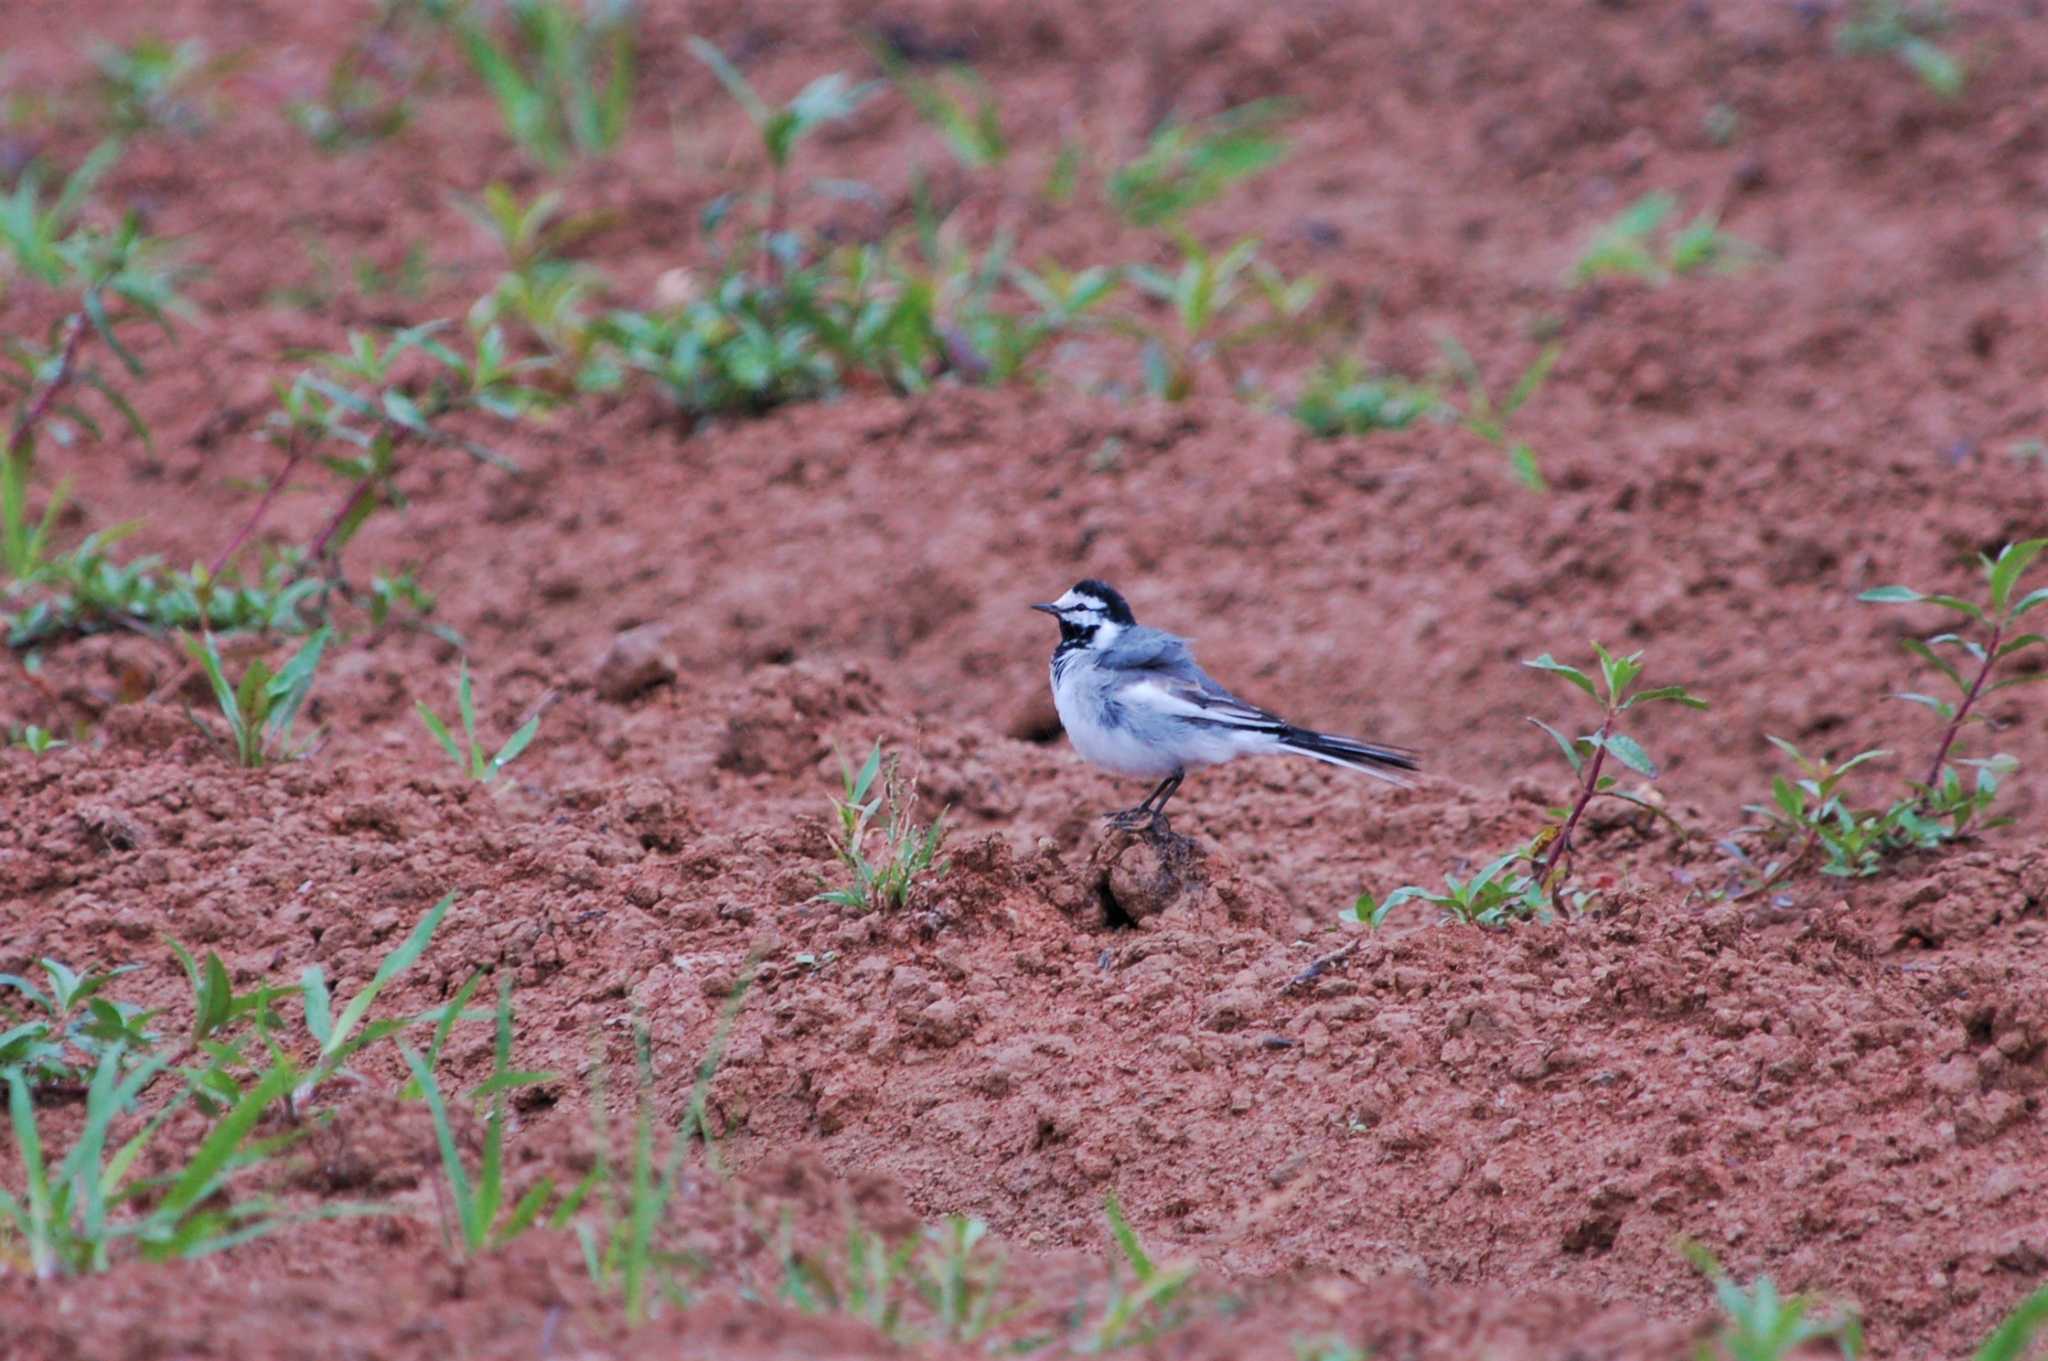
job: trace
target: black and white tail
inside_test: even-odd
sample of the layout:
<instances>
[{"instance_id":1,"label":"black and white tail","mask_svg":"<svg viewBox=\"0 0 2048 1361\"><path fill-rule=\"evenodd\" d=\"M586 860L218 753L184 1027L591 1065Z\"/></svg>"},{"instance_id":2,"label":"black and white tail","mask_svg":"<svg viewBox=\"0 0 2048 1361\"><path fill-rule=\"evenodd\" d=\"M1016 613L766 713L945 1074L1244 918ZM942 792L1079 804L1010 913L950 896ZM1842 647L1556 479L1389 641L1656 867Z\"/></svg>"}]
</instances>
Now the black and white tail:
<instances>
[{"instance_id":1,"label":"black and white tail","mask_svg":"<svg viewBox=\"0 0 2048 1361\"><path fill-rule=\"evenodd\" d=\"M1290 727L1277 734L1278 745L1285 751L1361 772L1398 786L1405 786L1407 782L1383 768L1413 771L1420 768L1417 754L1407 749L1366 743L1336 735Z\"/></svg>"}]
</instances>

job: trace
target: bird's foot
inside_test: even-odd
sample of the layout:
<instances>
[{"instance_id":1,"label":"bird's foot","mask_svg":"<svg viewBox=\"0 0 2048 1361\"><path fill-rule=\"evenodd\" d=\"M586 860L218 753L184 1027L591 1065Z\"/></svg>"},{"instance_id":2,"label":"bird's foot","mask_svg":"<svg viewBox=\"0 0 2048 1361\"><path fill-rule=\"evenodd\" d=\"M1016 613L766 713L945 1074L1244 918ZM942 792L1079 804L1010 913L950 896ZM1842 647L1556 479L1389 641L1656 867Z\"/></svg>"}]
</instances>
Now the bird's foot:
<instances>
[{"instance_id":1,"label":"bird's foot","mask_svg":"<svg viewBox=\"0 0 2048 1361\"><path fill-rule=\"evenodd\" d=\"M1115 829L1123 831L1145 831L1147 835L1156 839L1170 834L1170 825L1163 811L1140 806L1106 815L1105 820Z\"/></svg>"}]
</instances>

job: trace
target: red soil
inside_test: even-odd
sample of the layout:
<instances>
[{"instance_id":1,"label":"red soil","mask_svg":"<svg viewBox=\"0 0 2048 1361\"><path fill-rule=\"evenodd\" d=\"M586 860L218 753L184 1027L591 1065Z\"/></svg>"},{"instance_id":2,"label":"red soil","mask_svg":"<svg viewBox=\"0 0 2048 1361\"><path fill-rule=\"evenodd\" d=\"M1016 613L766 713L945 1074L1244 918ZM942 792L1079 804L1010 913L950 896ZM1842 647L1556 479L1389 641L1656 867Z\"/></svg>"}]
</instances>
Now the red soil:
<instances>
[{"instance_id":1,"label":"red soil","mask_svg":"<svg viewBox=\"0 0 2048 1361\"><path fill-rule=\"evenodd\" d=\"M568 202L613 217L583 248L626 302L696 255L695 213L748 167L740 116L681 45L695 31L742 51L767 90L866 64L858 23L967 44L1023 151L1005 179L1034 186L1066 132L1121 154L1159 90L1185 115L1277 93L1301 102L1293 158L1200 218L1205 236L1260 232L1284 269L1314 271L1370 321L1365 352L1414 370L1449 330L1505 382L1555 329L1565 357L1522 419L1554 491L1522 492L1493 448L1443 427L1317 443L1281 414L1206 395L1179 406L1024 388L849 397L685 434L651 394L605 400L496 439L526 478L430 459L349 551L355 565L414 565L468 648L493 735L555 691L540 737L496 797L454 778L411 710L451 707L452 649L422 632L370 633L330 656L309 714L318 750L266 772L232 769L178 712L207 698L174 649L135 635L66 642L0 680L0 714L97 736L47 756L0 754L0 971L140 962L123 993L189 1020L165 934L219 952L241 984L321 968L351 991L444 891L462 898L391 1005L432 1007L478 968L512 973L521 1064L564 1074L521 1119L514 1154L525 1170L588 1163L587 1070L645 1020L664 1117L679 1115L727 990L761 959L710 1104L738 1190L708 1180L678 1209L676 1231L732 1265L702 1305L628 1335L597 1298L566 1235L538 1235L465 1271L441 1247L424 1113L369 1090L335 1096L335 1122L295 1165L294 1196L397 1201L419 1217L322 1223L200 1262L45 1286L0 1273L8 1356L536 1355L863 1356L891 1351L861 1324L739 1299L733 1282L775 1278L762 1228L779 1204L819 1235L973 1213L1006 1244L1014 1277L1061 1301L1101 1275L1104 1194L1115 1192L1158 1258L1198 1260L1206 1289L1242 1304L1155 1343L1158 1356L1290 1356L1291 1338L1338 1334L1383 1356L1674 1356L1706 1321L1709 1296L1672 1244L1697 1237L1731 1267L1859 1305L1879 1355L1962 1355L2048 1267L2048 987L2038 970L2048 869L2036 832L2048 738L2033 690L1998 696L1995 744L2024 763L2004 799L2018 826L1867 880L1799 879L1771 903L1716 904L1726 836L1782 765L1765 734L1844 754L1882 744L1916 775L1934 742L1923 712L1882 700L1915 674L1897 639L1935 621L1854 601L1882 582L1968 589L1972 553L2042 531L2042 472L2005 448L2048 432L2040 231L2048 201L2048 30L1972 6L1949 40L1974 67L1967 96L1944 105L1889 61L1837 58L1820 7L1345 3L1250 17L1226 4L1046 5L836 5L651 14L637 130L619 156L567 176ZM336 6L81 2L19 43L14 83L77 91L80 37L158 33L245 55L210 131L139 139L106 191L187 245L207 321L142 346L155 452L122 437L52 457L76 483L75 531L140 519L129 548L210 559L277 458L258 428L290 349L337 345L345 329L458 315L496 266L448 194L534 178L467 77L422 99L413 130L356 156L321 158L273 109L365 21ZM1142 793L1086 769L1058 737L1043 676L1051 629L1022 608L1088 574L1120 583L1144 620L1195 635L1214 673L1302 721L1424 748L1428 778L1396 792L1311 764L1249 763L1193 777L1174 807L1202 857L1189 892L1157 905L1119 879L1135 929L1102 921L1099 814ZM1670 810L1707 834L1684 843L1638 816L1593 820L1579 866L1604 910L1567 925L1482 934L1410 917L1305 984L1296 976L1349 938L1334 916L1360 889L1439 881L1530 835L1566 788L1530 713L1563 722L1572 694L1515 662L1592 638L1647 651L1652 681L1684 681L1715 708L1643 716ZM908 755L929 804L954 810L953 871L917 911L864 916L816 904L834 752L881 741ZM1743 276L1569 292L1558 280L1594 228L1647 190L1671 189L1774 257ZM807 172L865 180L895 207L935 141L897 102L805 148ZM297 232L391 268L419 241L440 270L423 298L277 302L309 273ZM1022 256L1128 261L1152 248L1092 206L1025 211ZM620 699L598 683L618 634L650 626L675 675ZM463 1088L489 1068L486 1028L465 1028L446 1057ZM331 505L286 496L267 533L301 543ZM21 287L0 308L8 333L46 327L43 294ZM93 140L82 114L35 137L68 162ZM1134 364L1106 341L1061 362L1099 376ZM1741 120L1725 147L1702 129L1717 104Z\"/></svg>"}]
</instances>

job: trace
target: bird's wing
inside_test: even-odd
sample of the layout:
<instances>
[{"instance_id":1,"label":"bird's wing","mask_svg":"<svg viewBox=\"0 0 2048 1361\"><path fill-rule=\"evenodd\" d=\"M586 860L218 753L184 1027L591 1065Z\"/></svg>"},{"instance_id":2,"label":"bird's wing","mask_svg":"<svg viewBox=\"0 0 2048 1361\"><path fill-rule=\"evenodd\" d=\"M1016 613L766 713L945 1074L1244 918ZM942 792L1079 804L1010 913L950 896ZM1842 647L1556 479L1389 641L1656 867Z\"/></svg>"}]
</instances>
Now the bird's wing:
<instances>
[{"instance_id":1,"label":"bird's wing","mask_svg":"<svg viewBox=\"0 0 2048 1361\"><path fill-rule=\"evenodd\" d=\"M1154 713L1202 725L1276 734L1292 727L1275 715L1230 695L1197 668L1194 676L1171 675L1163 672L1147 675L1122 687L1116 696L1119 702L1148 709Z\"/></svg>"},{"instance_id":2,"label":"bird's wing","mask_svg":"<svg viewBox=\"0 0 2048 1361\"><path fill-rule=\"evenodd\" d=\"M1161 630L1139 626L1124 628L1109 646L1096 655L1097 664L1110 670L1125 671L1146 671L1155 670L1178 675L1200 674L1186 640Z\"/></svg>"}]
</instances>

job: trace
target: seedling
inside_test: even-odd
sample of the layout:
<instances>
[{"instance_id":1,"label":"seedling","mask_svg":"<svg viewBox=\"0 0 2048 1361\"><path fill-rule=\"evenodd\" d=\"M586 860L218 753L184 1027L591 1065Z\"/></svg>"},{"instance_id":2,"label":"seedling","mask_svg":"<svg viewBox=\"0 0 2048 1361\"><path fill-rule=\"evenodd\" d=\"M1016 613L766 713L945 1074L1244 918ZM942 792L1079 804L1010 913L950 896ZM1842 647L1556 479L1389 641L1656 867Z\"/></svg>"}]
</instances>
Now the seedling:
<instances>
[{"instance_id":1,"label":"seedling","mask_svg":"<svg viewBox=\"0 0 2048 1361\"><path fill-rule=\"evenodd\" d=\"M198 628L221 632L303 633L308 627L306 612L322 583L295 579L297 563L281 557L267 562L260 580L244 584L231 574L219 579L202 568L168 572L154 554L119 563L107 549L133 527L122 526L90 535L75 548L42 562L8 594L28 599L20 610L0 616L9 646L21 651L61 637L80 637L116 629L150 632Z\"/></svg>"},{"instance_id":2,"label":"seedling","mask_svg":"<svg viewBox=\"0 0 2048 1361\"><path fill-rule=\"evenodd\" d=\"M1890 54L1919 78L1925 87L1942 99L1958 99L1963 93L1968 75L1963 63L1931 39L1949 25L1949 15L1946 0L1861 0L1854 17L1846 21L1837 33L1837 49L1846 54Z\"/></svg>"},{"instance_id":3,"label":"seedling","mask_svg":"<svg viewBox=\"0 0 2048 1361\"><path fill-rule=\"evenodd\" d=\"M745 112L757 131L771 170L765 232L770 278L796 254L797 246L784 230L787 203L786 178L797 144L826 125L850 118L879 87L873 82L854 84L844 73L831 73L815 79L786 104L772 108L716 46L699 37L689 39L689 48L712 72Z\"/></svg>"},{"instance_id":4,"label":"seedling","mask_svg":"<svg viewBox=\"0 0 2048 1361\"><path fill-rule=\"evenodd\" d=\"M2040 632L2021 633L2019 621L2048 601L2048 586L2022 594L2017 589L2026 570L2048 545L2048 537L2007 544L1995 558L1980 555L1980 565L1987 579L1988 597L1982 604L1945 594L1925 595L1906 585L1887 586L1863 592L1858 599L1874 603L1927 603L1963 616L1963 627L1981 636L1982 641L1952 632L1904 640L1903 647L1935 668L1959 695L1952 700L1917 692L1901 692L1894 696L1928 708L1943 721L1942 733L1925 777L1912 789L1921 811L1929 817L1949 819L1955 836L1991 801L1999 777L2016 766L2007 758L1957 762L1978 769L1973 789L1965 789L1961 775L1949 765L1950 754L1965 725L1989 721L1978 705L1985 697L2003 690L2048 680L2048 670L1991 679L2002 662L2048 642ZM1960 650L1976 665L1967 680L1959 666L1936 651L1939 647Z\"/></svg>"},{"instance_id":5,"label":"seedling","mask_svg":"<svg viewBox=\"0 0 2048 1361\"><path fill-rule=\"evenodd\" d=\"M1170 401L1183 400L1194 391L1200 364L1213 359L1233 393L1241 393L1244 384L1231 356L1231 350L1298 325L1321 287L1313 277L1289 280L1257 257L1259 240L1244 237L1219 254L1209 251L1183 230L1171 232L1183 260L1172 275L1142 264L1128 271L1128 277L1143 292L1169 305L1177 330L1136 325L1130 328L1144 340L1143 356L1146 391ZM1253 294L1264 304L1262 317L1246 315Z\"/></svg>"},{"instance_id":6,"label":"seedling","mask_svg":"<svg viewBox=\"0 0 2048 1361\"><path fill-rule=\"evenodd\" d=\"M1106 187L1111 208L1128 222L1142 228L1166 227L1182 221L1190 212L1283 160L1289 147L1276 129L1292 112L1283 101L1263 100L1240 106L1194 123L1165 125L1154 134L1143 153L1114 172Z\"/></svg>"},{"instance_id":7,"label":"seedling","mask_svg":"<svg viewBox=\"0 0 2048 1361\"><path fill-rule=\"evenodd\" d=\"M69 746L69 742L58 738L50 731L34 724L9 725L8 734L8 744L38 756Z\"/></svg>"},{"instance_id":8,"label":"seedling","mask_svg":"<svg viewBox=\"0 0 2048 1361\"><path fill-rule=\"evenodd\" d=\"M854 877L850 885L820 893L814 900L866 911L906 907L925 882L945 876L950 864L937 859L945 837L944 812L922 833L914 826L915 788L902 778L895 758L885 760L878 740L858 772L841 758L843 794L832 801L839 829L830 839L841 864ZM866 850L871 831L879 832L880 858L870 861Z\"/></svg>"},{"instance_id":9,"label":"seedling","mask_svg":"<svg viewBox=\"0 0 2048 1361\"><path fill-rule=\"evenodd\" d=\"M1374 372L1350 356L1320 362L1311 373L1293 407L1294 418L1316 436L1359 435L1407 429L1420 418L1443 409L1439 397L1430 388L1399 377Z\"/></svg>"},{"instance_id":10,"label":"seedling","mask_svg":"<svg viewBox=\"0 0 2048 1361\"><path fill-rule=\"evenodd\" d=\"M296 758L302 752L292 746L292 727L312 687L321 656L333 633L325 626L309 638L275 674L261 659L252 661L238 683L229 683L220 653L210 633L203 633L198 641L186 639L186 650L205 672L228 730L230 749L238 765L255 769L276 760Z\"/></svg>"},{"instance_id":11,"label":"seedling","mask_svg":"<svg viewBox=\"0 0 2048 1361\"><path fill-rule=\"evenodd\" d=\"M1659 244L1658 235L1677 208L1676 197L1666 192L1654 192L1637 199L1617 217L1600 228L1571 269L1566 281L1574 287L1612 278L1634 278L1661 285L1672 278L1706 272L1734 273L1750 267L1764 259L1762 250L1719 229L1717 214L1704 212Z\"/></svg>"},{"instance_id":12,"label":"seedling","mask_svg":"<svg viewBox=\"0 0 2048 1361\"><path fill-rule=\"evenodd\" d=\"M1615 798L1664 816L1654 804L1616 790L1616 778L1601 773L1608 756L1646 778L1655 779L1660 771L1637 740L1617 729L1622 715L1640 704L1670 702L1700 711L1710 706L1678 684L1638 690L1635 685L1643 669L1642 652L1617 657L1595 641L1593 646L1598 662L1598 679L1545 653L1523 665L1557 675L1601 705L1601 723L1594 732L1573 738L1537 718L1528 719L1550 736L1578 779L1578 792L1569 810L1552 810L1558 821L1532 844L1530 855L1540 893L1561 907L1559 896L1570 873L1575 833L1587 806L1597 797Z\"/></svg>"},{"instance_id":13,"label":"seedling","mask_svg":"<svg viewBox=\"0 0 2048 1361\"><path fill-rule=\"evenodd\" d=\"M1105 1196L1105 1212L1115 1253L1110 1257L1110 1292L1101 1314L1076 1341L1075 1350L1083 1355L1100 1354L1127 1347L1141 1346L1184 1322L1188 1312L1184 1296L1195 1277L1196 1267L1192 1262L1162 1266L1153 1261L1127 1220L1114 1193ZM1119 1268L1118 1257L1133 1279L1126 1286Z\"/></svg>"},{"instance_id":14,"label":"seedling","mask_svg":"<svg viewBox=\"0 0 2048 1361\"><path fill-rule=\"evenodd\" d=\"M710 292L667 314L615 312L599 324L600 334L626 369L653 377L679 409L692 418L727 412L757 413L788 402L807 400L832 390L839 368L820 343L816 328L795 319L804 291L816 285L808 270L793 275L779 288L737 271L726 274Z\"/></svg>"},{"instance_id":15,"label":"seedling","mask_svg":"<svg viewBox=\"0 0 2048 1361\"><path fill-rule=\"evenodd\" d=\"M636 1105L631 1163L623 1179L611 1160L603 1090L593 1091L592 1114L596 1130L596 1159L585 1183L571 1195L582 1201L586 1185L596 1191L590 1199L596 1222L587 1217L574 1223L588 1274L599 1290L620 1295L629 1326L637 1326L650 1316L655 1295L681 1308L688 1299L674 1275L687 1259L656 1247L656 1234L682 1184L682 1166L692 1144L700 1142L713 1169L721 1168L707 1117L708 1090L721 1064L754 973L751 959L725 1002L716 1029L699 1066L683 1119L673 1134L666 1159L656 1164L651 1047L645 1026L634 1026Z\"/></svg>"},{"instance_id":16,"label":"seedling","mask_svg":"<svg viewBox=\"0 0 2048 1361\"><path fill-rule=\"evenodd\" d=\"M1681 1244L1682 1251L1698 1270L1710 1280L1726 1320L1713 1340L1701 1343L1696 1353L1697 1361L1783 1361L1815 1354L1815 1344L1831 1342L1845 1361L1854 1361L1863 1354L1861 1322L1852 1310L1830 1308L1816 1296L1801 1294L1782 1296L1769 1275L1760 1276L1748 1287L1739 1286L1705 1247L1690 1241Z\"/></svg>"},{"instance_id":17,"label":"seedling","mask_svg":"<svg viewBox=\"0 0 2048 1361\"><path fill-rule=\"evenodd\" d=\"M1502 398L1493 398L1478 366L1468 351L1453 337L1446 335L1438 343L1454 376L1465 386L1466 404L1458 418L1465 429L1506 453L1514 476L1528 488L1540 492L1548 489L1530 443L1514 434L1510 425L1524 405L1541 389L1562 351L1556 343L1546 345Z\"/></svg>"},{"instance_id":18,"label":"seedling","mask_svg":"<svg viewBox=\"0 0 2048 1361\"><path fill-rule=\"evenodd\" d=\"M1550 902L1537 878L1526 872L1509 873L1509 867L1530 858L1526 850L1519 848L1488 862L1466 881L1447 873L1442 893L1412 885L1397 888L1379 901L1369 892L1361 893L1350 909L1338 915L1341 921L1379 928L1395 908L1409 901L1421 901L1443 909L1444 920L1485 927L1500 926L1521 920L1550 920Z\"/></svg>"},{"instance_id":19,"label":"seedling","mask_svg":"<svg viewBox=\"0 0 2048 1361\"><path fill-rule=\"evenodd\" d=\"M554 1198L554 1179L544 1176L509 1207L505 1201L504 1167L505 1093L554 1080L551 1074L511 1068L511 980L501 974L491 1075L473 1094L475 1101L489 1100L480 1159L473 1173L466 1165L457 1144L444 1099L430 1062L403 1044L401 1051L430 1111L459 1236L461 1255L465 1261L500 1247L536 1223ZM562 1227L580 1206L581 1195L571 1195L555 1207L549 1226ZM447 1224L443 1225L444 1238L450 1238Z\"/></svg>"},{"instance_id":20,"label":"seedling","mask_svg":"<svg viewBox=\"0 0 2048 1361\"><path fill-rule=\"evenodd\" d=\"M459 746L442 719L422 702L415 704L419 715L437 742L461 770L478 783L489 785L497 780L506 766L523 752L538 732L541 716L536 712L488 760L476 738L476 716L470 675L465 657L460 666L457 690L458 708L464 739Z\"/></svg>"},{"instance_id":21,"label":"seedling","mask_svg":"<svg viewBox=\"0 0 2048 1361\"><path fill-rule=\"evenodd\" d=\"M0 990L13 990L28 1004L28 1019L16 1021L0 1012L0 1021L13 1021L0 1030L0 1073L19 1073L30 1086L80 1082L103 1055L115 1050L138 1055L147 1053L156 1036L146 1028L155 1013L100 995L114 979L140 966L129 965L102 972L81 973L52 958L38 961L48 978L45 988L15 974L0 974Z\"/></svg>"},{"instance_id":22,"label":"seedling","mask_svg":"<svg viewBox=\"0 0 2048 1361\"><path fill-rule=\"evenodd\" d=\"M440 1020L451 1008L438 1008L410 1017L369 1017L369 1011L382 991L423 955L436 929L458 896L451 890L426 913L405 940L382 961L372 978L335 1016L332 997L320 965L309 965L302 974L300 987L307 1030L318 1048L314 1063L290 1095L293 1106L304 1101L321 1084L346 1071L346 1065L357 1054L386 1037L426 1020Z\"/></svg>"},{"instance_id":23,"label":"seedling","mask_svg":"<svg viewBox=\"0 0 2048 1361\"><path fill-rule=\"evenodd\" d=\"M172 44L151 36L123 46L101 43L94 46L90 55L98 74L98 87L109 124L116 133L129 134L160 128L191 132L199 129L203 121L199 111L183 94L208 68L205 45L195 39Z\"/></svg>"},{"instance_id":24,"label":"seedling","mask_svg":"<svg viewBox=\"0 0 2048 1361\"><path fill-rule=\"evenodd\" d=\"M936 79L918 78L890 45L872 42L869 49L877 58L889 82L901 92L923 121L940 134L954 158L965 170L980 171L1002 165L1011 148L1002 127L1000 106L987 85L969 66L952 67Z\"/></svg>"},{"instance_id":25,"label":"seedling","mask_svg":"<svg viewBox=\"0 0 2048 1361\"><path fill-rule=\"evenodd\" d=\"M160 1177L139 1176L135 1167L183 1098L174 1099L116 1148L113 1126L165 1065L152 1057L128 1065L117 1045L100 1055L86 1094L84 1121L70 1150L54 1169L48 1164L28 1083L19 1071L6 1071L10 1121L25 1181L20 1193L0 1188L0 1219L27 1244L30 1269L42 1280L109 1269L117 1245L132 1240L146 1261L201 1257L274 1232L292 1223L371 1212L361 1206L337 1204L290 1216L277 1213L266 1198L231 1199L228 1192L238 1174L272 1157L296 1135L257 1140L253 1130L267 1107L287 1091L298 1074L287 1061L274 1065L233 1105L218 1116L184 1165Z\"/></svg>"},{"instance_id":26,"label":"seedling","mask_svg":"<svg viewBox=\"0 0 2048 1361\"><path fill-rule=\"evenodd\" d=\"M2028 1296L2008 1314L1985 1340L1974 1355L1974 1361L2024 1361L2034 1354L2034 1341L2048 1326L2048 1286Z\"/></svg>"},{"instance_id":27,"label":"seedling","mask_svg":"<svg viewBox=\"0 0 2048 1361\"><path fill-rule=\"evenodd\" d=\"M629 122L634 87L637 7L627 0L506 0L503 11L510 25L502 40L473 9L457 14L453 29L473 69L491 89L507 129L526 151L550 169L560 169L572 153L586 156L607 153L619 145Z\"/></svg>"}]
</instances>

